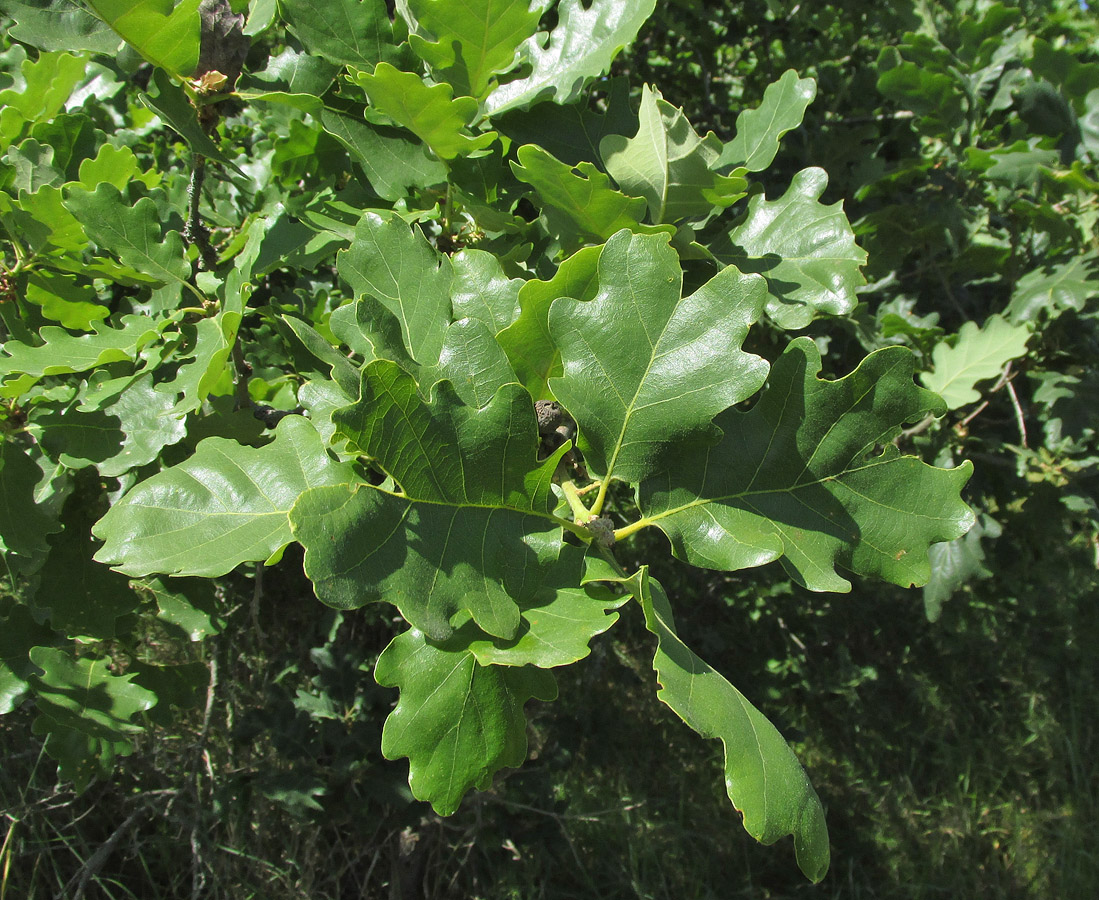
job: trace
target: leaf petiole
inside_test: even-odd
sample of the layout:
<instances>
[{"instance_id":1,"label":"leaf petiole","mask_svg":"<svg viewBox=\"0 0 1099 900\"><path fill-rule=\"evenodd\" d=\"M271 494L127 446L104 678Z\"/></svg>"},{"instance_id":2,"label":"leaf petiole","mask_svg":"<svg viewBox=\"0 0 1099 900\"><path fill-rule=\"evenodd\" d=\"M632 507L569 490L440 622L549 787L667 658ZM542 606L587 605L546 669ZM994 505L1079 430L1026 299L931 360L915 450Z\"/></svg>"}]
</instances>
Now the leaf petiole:
<instances>
[{"instance_id":1,"label":"leaf petiole","mask_svg":"<svg viewBox=\"0 0 1099 900\"><path fill-rule=\"evenodd\" d=\"M574 519L577 524L583 525L596 516L590 509L589 510L580 498L580 491L572 480L562 482L561 486L566 499L574 516Z\"/></svg>"}]
</instances>

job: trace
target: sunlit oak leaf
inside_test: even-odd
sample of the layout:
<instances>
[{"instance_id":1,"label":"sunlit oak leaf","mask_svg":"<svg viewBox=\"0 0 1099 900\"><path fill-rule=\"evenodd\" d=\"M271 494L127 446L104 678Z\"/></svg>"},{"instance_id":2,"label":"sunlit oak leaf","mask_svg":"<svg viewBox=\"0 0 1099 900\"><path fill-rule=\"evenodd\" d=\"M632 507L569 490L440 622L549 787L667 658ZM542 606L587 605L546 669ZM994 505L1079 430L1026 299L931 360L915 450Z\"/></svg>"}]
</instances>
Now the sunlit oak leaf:
<instances>
[{"instance_id":1,"label":"sunlit oak leaf","mask_svg":"<svg viewBox=\"0 0 1099 900\"><path fill-rule=\"evenodd\" d=\"M433 644L417 629L397 636L379 657L374 676L380 685L400 688L400 701L387 719L382 734L382 753L389 759L409 757L409 784L415 797L430 803L441 816L455 813L465 793L473 787L487 788L498 769L522 765L527 755L526 721L523 707L529 699L554 700L558 692L552 673L535 667L482 666L459 638L453 643Z\"/></svg>"},{"instance_id":2,"label":"sunlit oak leaf","mask_svg":"<svg viewBox=\"0 0 1099 900\"><path fill-rule=\"evenodd\" d=\"M659 471L671 452L680 452L684 444L715 437L711 420L722 410L751 396L764 383L767 362L740 349L749 327L761 314L766 294L763 279L728 267L691 295L682 297L682 273L678 258L665 235L636 235L623 230L607 241L598 263L599 292L589 303L561 297L550 307L549 326L563 363L563 375L550 381L550 389L578 423L586 460L597 473L633 482Z\"/></svg>"},{"instance_id":3,"label":"sunlit oak leaf","mask_svg":"<svg viewBox=\"0 0 1099 900\"><path fill-rule=\"evenodd\" d=\"M852 374L835 381L820 380L821 356L811 339L800 338L792 342L771 370L766 390L748 413L730 410L716 420L725 435L718 445L681 455L666 472L643 483L638 494L646 524L655 524L669 536L675 555L697 566L732 571L780 559L792 578L814 591L848 591L851 584L836 571L836 565L861 575L878 577L906 587L926 583L930 575L928 545L963 535L973 523L973 513L958 495L973 470L968 462L954 469L935 469L915 457L902 455L889 441L905 423L943 409L940 398L913 383L914 357L907 348L889 347L869 355Z\"/></svg>"},{"instance_id":4,"label":"sunlit oak leaf","mask_svg":"<svg viewBox=\"0 0 1099 900\"><path fill-rule=\"evenodd\" d=\"M199 12L200 0L186 0L176 3L171 0L86 0L86 5L147 60L178 78L192 75L198 63L200 47L200 23Z\"/></svg>"},{"instance_id":5,"label":"sunlit oak leaf","mask_svg":"<svg viewBox=\"0 0 1099 900\"><path fill-rule=\"evenodd\" d=\"M496 140L496 133L490 131L473 136L466 129L480 117L480 106L475 98L463 96L455 97L451 85L444 83L428 85L419 75L399 70L382 61L371 72L355 71L354 78L370 99L371 107L417 135L442 159L449 160L484 149Z\"/></svg>"},{"instance_id":6,"label":"sunlit oak leaf","mask_svg":"<svg viewBox=\"0 0 1099 900\"><path fill-rule=\"evenodd\" d=\"M793 69L786 71L779 80L765 89L762 101L758 107L742 111L737 117L735 138L725 144L715 168L742 166L752 173L766 170L774 160L784 134L800 126L806 109L816 96L816 82L810 78L801 79Z\"/></svg>"},{"instance_id":7,"label":"sunlit oak leaf","mask_svg":"<svg viewBox=\"0 0 1099 900\"><path fill-rule=\"evenodd\" d=\"M141 482L124 495L93 528L93 533L106 542L94 558L128 575L166 574L214 577L225 574L241 563L268 560L292 540L287 513L301 494L312 486L343 483L354 478L350 465L335 463L328 457L315 427L301 416L288 416L278 424L274 442L254 449L220 437L203 440L192 457Z\"/></svg>"},{"instance_id":8,"label":"sunlit oak leaf","mask_svg":"<svg viewBox=\"0 0 1099 900\"><path fill-rule=\"evenodd\" d=\"M494 75L510 70L516 62L520 45L536 31L541 10L513 0L470 0L457 4L447 0L409 0L408 6L416 19L420 30L409 37L412 49L434 69L436 76L449 82L459 94L480 98L486 91Z\"/></svg>"},{"instance_id":9,"label":"sunlit oak leaf","mask_svg":"<svg viewBox=\"0 0 1099 900\"><path fill-rule=\"evenodd\" d=\"M796 175L785 195L774 201L767 201L762 193L749 200L746 215L734 228L708 245L719 263L736 265L741 271L760 273L766 278L770 295L766 310L768 317L783 329L805 328L818 313L838 315L849 312L856 304L855 289L865 283L859 268L866 263L867 254L855 244L853 232L840 202L827 206L820 203L819 199L827 185L827 175L821 168L807 168Z\"/></svg>"},{"instance_id":10,"label":"sunlit oak leaf","mask_svg":"<svg viewBox=\"0 0 1099 900\"><path fill-rule=\"evenodd\" d=\"M342 64L362 67L373 65L381 60L399 64L404 56L383 0L279 0L279 10L289 29L313 55Z\"/></svg>"},{"instance_id":11,"label":"sunlit oak leaf","mask_svg":"<svg viewBox=\"0 0 1099 900\"><path fill-rule=\"evenodd\" d=\"M982 327L971 321L963 324L953 343L941 342L934 347L932 354L933 371L921 373L921 381L928 388L941 396L949 409L955 409L978 401L982 395L974 388L977 383L998 377L1008 362L1023 355L1032 332L1026 325L1011 325L999 315L992 315Z\"/></svg>"},{"instance_id":12,"label":"sunlit oak leaf","mask_svg":"<svg viewBox=\"0 0 1099 900\"><path fill-rule=\"evenodd\" d=\"M38 333L45 343L37 346L30 346L17 341L9 341L1 347L6 355L0 357L0 376L27 374L35 377L80 372L110 363L134 359L144 346L157 338L165 323L155 321L146 316L126 315L118 323L119 327L113 328L101 321L94 324L95 332L78 336L74 336L63 328L55 326L43 326Z\"/></svg>"},{"instance_id":13,"label":"sunlit oak leaf","mask_svg":"<svg viewBox=\"0 0 1099 900\"><path fill-rule=\"evenodd\" d=\"M575 99L591 80L605 73L616 55L635 38L640 28L653 12L656 0L592 0L586 4L578 0L563 0L557 7L558 22L551 32L532 35L520 48L520 58L530 64L530 72L497 87L484 101L486 115L495 116L507 110L525 107L542 100L551 100L558 104L566 104Z\"/></svg>"},{"instance_id":14,"label":"sunlit oak leaf","mask_svg":"<svg viewBox=\"0 0 1099 900\"><path fill-rule=\"evenodd\" d=\"M720 175L714 170L722 150L722 143L711 131L703 138L697 134L681 110L664 100L658 90L645 86L642 92L638 129L632 138L615 135L602 138L600 153L609 173L626 194L644 197L648 204L649 220L654 224L675 222L683 218L707 216L716 209L727 207L745 195L747 186L745 177Z\"/></svg>"}]
</instances>

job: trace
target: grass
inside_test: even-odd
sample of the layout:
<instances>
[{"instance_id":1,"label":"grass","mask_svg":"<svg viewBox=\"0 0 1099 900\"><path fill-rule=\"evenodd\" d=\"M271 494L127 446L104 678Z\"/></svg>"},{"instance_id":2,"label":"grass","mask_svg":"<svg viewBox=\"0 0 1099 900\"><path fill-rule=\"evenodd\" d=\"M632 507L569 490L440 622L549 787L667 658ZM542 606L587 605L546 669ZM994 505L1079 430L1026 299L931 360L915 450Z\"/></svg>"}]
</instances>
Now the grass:
<instances>
[{"instance_id":1,"label":"grass","mask_svg":"<svg viewBox=\"0 0 1099 900\"><path fill-rule=\"evenodd\" d=\"M815 898L930 900L947 896L1008 900L1099 897L1099 866L1091 832L1099 817L1096 638L1091 606L1098 593L1094 573L1072 569L1072 591L1003 594L989 581L951 602L937 625L925 623L918 593L877 588L830 599L762 579L706 576L670 565L658 574L678 603L680 632L791 736L829 813L833 867L821 886L809 885L795 869L790 841L762 848L745 835L721 785L721 746L693 735L654 698L650 640L634 610L585 662L560 673L560 700L531 707L531 759L445 821L407 798L405 766L378 755L379 725L394 698L374 684L369 671L392 626L378 616L320 611L289 558L264 600L263 630L253 628L249 603L241 604L206 650L220 672L205 739L201 708L139 743L133 756L119 760L114 778L77 796L57 778L30 729L32 709L0 718L0 802L5 824L0 850L0 899L74 898L334 900L338 898L653 898Z\"/></svg>"}]
</instances>

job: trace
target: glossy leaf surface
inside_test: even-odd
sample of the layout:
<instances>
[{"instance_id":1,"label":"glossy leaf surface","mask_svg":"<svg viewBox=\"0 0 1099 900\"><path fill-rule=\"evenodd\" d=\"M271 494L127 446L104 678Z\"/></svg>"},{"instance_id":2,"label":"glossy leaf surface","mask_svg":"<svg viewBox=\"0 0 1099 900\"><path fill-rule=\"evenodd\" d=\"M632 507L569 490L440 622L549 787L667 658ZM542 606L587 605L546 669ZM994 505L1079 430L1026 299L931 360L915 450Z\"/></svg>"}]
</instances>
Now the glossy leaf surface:
<instances>
[{"instance_id":1,"label":"glossy leaf surface","mask_svg":"<svg viewBox=\"0 0 1099 900\"><path fill-rule=\"evenodd\" d=\"M519 602L530 600L542 589L548 569L561 553L561 529L549 514L550 482L557 458L540 463L536 459L537 428L530 396L517 385L504 386L483 409L462 405L447 382L440 383L425 402L413 377L391 362L378 360L364 368L360 401L332 416L338 432L396 482L401 491L394 493L357 483L307 492L292 513L294 536L306 548L306 569L321 599L337 608L354 608L383 598L395 604L410 623L439 641L452 634L452 617L465 610L485 632L504 638L513 638L519 625ZM424 455L419 450L429 444L451 446L448 454Z\"/></svg>"},{"instance_id":2,"label":"glossy leaf surface","mask_svg":"<svg viewBox=\"0 0 1099 900\"><path fill-rule=\"evenodd\" d=\"M586 457L596 472L634 482L658 471L668 454L693 441L713 439L711 420L722 410L751 396L762 384L767 372L766 362L739 349L748 329L761 313L765 297L764 280L727 268L689 297L682 297L682 276L677 257L664 236L634 235L624 231L609 239L599 258L599 293L587 304L559 298L550 309L549 327L562 358L563 376L550 381L550 389L578 423Z\"/></svg>"},{"instance_id":3,"label":"glossy leaf surface","mask_svg":"<svg viewBox=\"0 0 1099 900\"><path fill-rule=\"evenodd\" d=\"M859 269L866 262L866 253L855 244L853 232L839 202L827 207L818 201L827 184L827 176L822 169L810 168L797 173L783 198L770 202L761 194L750 199L744 220L710 248L720 263L736 266L744 272L758 272L766 278L771 296L767 305L767 316L781 327L789 329L804 328L819 313L842 314L851 310L855 303L855 289L865 283Z\"/></svg>"},{"instance_id":4,"label":"glossy leaf surface","mask_svg":"<svg viewBox=\"0 0 1099 900\"><path fill-rule=\"evenodd\" d=\"M871 575L905 586L925 584L930 576L928 545L961 536L973 523L973 514L958 495L973 470L968 463L950 470L932 468L915 457L902 456L888 441L906 423L942 408L939 398L913 384L914 357L904 348L889 348L870 355L853 373L837 381L819 380L820 356L813 342L803 337L792 342L771 370L767 389L747 414L731 410L716 420L725 435L720 444L681 457L675 469L642 484L639 498L646 520L667 533L676 555L696 565L731 571L780 559L792 578L813 590L847 591L851 584L836 571L836 564L861 575Z\"/></svg>"},{"instance_id":5,"label":"glossy leaf surface","mask_svg":"<svg viewBox=\"0 0 1099 900\"><path fill-rule=\"evenodd\" d=\"M530 73L500 86L489 95L484 104L486 113L490 116L548 99L560 104L571 102L590 80L604 73L620 50L632 40L655 7L655 0L624 2L620 0L594 0L586 6L578 0L563 0L558 6L558 25L548 34L535 34L520 47L520 56L531 65Z\"/></svg>"}]
</instances>

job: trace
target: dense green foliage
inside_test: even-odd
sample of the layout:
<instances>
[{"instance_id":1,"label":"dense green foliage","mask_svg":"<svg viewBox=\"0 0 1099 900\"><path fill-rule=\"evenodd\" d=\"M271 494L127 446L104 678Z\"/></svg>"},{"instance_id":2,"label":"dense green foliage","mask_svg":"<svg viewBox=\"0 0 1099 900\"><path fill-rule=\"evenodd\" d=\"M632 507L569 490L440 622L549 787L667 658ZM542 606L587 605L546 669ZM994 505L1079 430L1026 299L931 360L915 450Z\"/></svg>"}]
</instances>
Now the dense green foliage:
<instances>
[{"instance_id":1,"label":"dense green foliage","mask_svg":"<svg viewBox=\"0 0 1099 900\"><path fill-rule=\"evenodd\" d=\"M824 797L840 859L858 858L845 823L860 803L853 768L906 754L909 784L938 746L911 731L963 706L969 742L1002 728L1006 747L1068 743L1072 801L1083 814L1099 805L1087 759L1094 678L1078 668L1092 628L1081 605L1096 589L1096 238L1099 66L1088 54L1097 29L1079 7L893 4L887 11L666 4L596 0L593 4L406 1L391 19L381 0L136 3L2 2L13 22L0 76L0 217L4 246L0 541L8 574L0 642L0 707L20 743L30 732L80 799L103 790L125 815L104 834L108 856L163 796L176 840L191 840L191 868L158 881L163 896L236 889L225 854L252 854L276 834L261 809L389 840L353 857L329 885L293 873L311 841L246 877L291 896L338 895L338 883L419 891L429 853L502 841L520 861L519 825L485 813L542 807L577 882L547 891L560 896L723 895L728 884L677 848L656 873L631 870L632 893L589 869L601 846L565 823L625 816L602 840L630 842L631 790L598 787L610 753L670 776L715 848L732 839L733 815L712 801L717 772L748 833L765 844L792 834L798 864L813 881L824 877L830 853L822 806L786 739L802 733L801 758ZM452 869L470 892L534 892L538 874L502 877L490 861ZM1012 873L1003 896L1091 884L1074 856L1056 874ZM1031 698L1010 726L983 705L981 683L1001 679ZM686 749L651 698L656 697L718 749ZM923 625L882 586L923 586ZM901 882L923 879L896 843L878 847ZM107 858L52 874L82 892ZM10 806L25 809L44 774L32 765ZM992 747L979 772L951 770L957 780L1007 770ZM453 840L415 797L470 831ZM169 844L152 844L144 868L170 864ZM955 677L972 679L974 702L957 704ZM1021 860L1041 841L1008 832ZM20 890L50 876L15 868ZM6 861L18 847L17 812L7 832ZM533 753L546 764L503 778Z\"/></svg>"}]
</instances>

